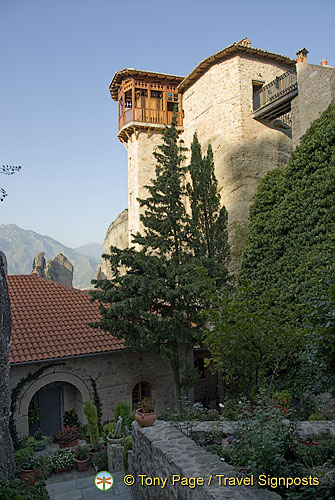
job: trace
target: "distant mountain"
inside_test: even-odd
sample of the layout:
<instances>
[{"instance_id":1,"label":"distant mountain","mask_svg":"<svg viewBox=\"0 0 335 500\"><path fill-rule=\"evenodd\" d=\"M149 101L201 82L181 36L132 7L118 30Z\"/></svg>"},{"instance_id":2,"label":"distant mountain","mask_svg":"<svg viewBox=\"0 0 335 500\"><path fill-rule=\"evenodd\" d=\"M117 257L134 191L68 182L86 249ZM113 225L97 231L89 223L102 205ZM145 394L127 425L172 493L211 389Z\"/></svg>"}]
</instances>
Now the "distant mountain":
<instances>
[{"instance_id":1,"label":"distant mountain","mask_svg":"<svg viewBox=\"0 0 335 500\"><path fill-rule=\"evenodd\" d=\"M101 260L101 256L103 252L103 244L93 243L93 242L73 249L77 252L77 253L98 259L99 261Z\"/></svg>"},{"instance_id":2,"label":"distant mountain","mask_svg":"<svg viewBox=\"0 0 335 500\"><path fill-rule=\"evenodd\" d=\"M6 255L8 263L8 274L30 274L33 267L33 260L37 253L44 252L46 261L53 258L59 253L63 254L70 260L74 267L73 286L77 288L92 288L90 282L94 277L97 267L101 259L90 256L86 254L82 254L75 250L64 245L48 236L41 235L31 230L25 230L14 224L5 224L0 226L0 248ZM91 245L98 248L98 244L92 243L79 248L91 247Z\"/></svg>"}]
</instances>

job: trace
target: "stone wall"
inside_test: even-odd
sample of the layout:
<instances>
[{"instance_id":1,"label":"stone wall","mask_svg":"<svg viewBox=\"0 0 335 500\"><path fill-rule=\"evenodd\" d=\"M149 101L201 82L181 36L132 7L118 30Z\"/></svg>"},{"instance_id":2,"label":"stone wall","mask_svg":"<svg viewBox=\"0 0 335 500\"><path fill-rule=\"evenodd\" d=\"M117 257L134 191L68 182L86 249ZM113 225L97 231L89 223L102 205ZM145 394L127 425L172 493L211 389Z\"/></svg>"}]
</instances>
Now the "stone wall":
<instances>
[{"instance_id":1,"label":"stone wall","mask_svg":"<svg viewBox=\"0 0 335 500\"><path fill-rule=\"evenodd\" d=\"M218 456L207 452L193 441L185 436L168 422L157 421L152 427L142 428L134 421L132 430L133 444L132 451L129 455L129 468L128 473L135 477L135 482L132 489L137 500L155 500L159 499L194 500L235 499L243 500L252 499L274 500L282 498L275 493L262 489L257 489L253 486L239 486L219 485L219 479L216 475L221 475L221 482L226 478L243 477L235 468L221 461ZM173 475L188 478L203 478L204 484L192 488L186 485L182 485L180 481L173 483ZM153 485L140 484L147 478L159 478L167 481L162 488L162 480L159 484Z\"/></svg>"},{"instance_id":2,"label":"stone wall","mask_svg":"<svg viewBox=\"0 0 335 500\"><path fill-rule=\"evenodd\" d=\"M184 123L184 132L182 136L186 146L189 147L196 131L205 152L209 143L212 143L216 174L222 202L228 211L228 215L230 243L234 245L234 233L236 225L243 228L248 222L249 209L260 181L268 171L280 166L286 165L292 150L291 139L282 131L277 130L272 123L264 124L252 118L253 94L253 80L266 83L288 70L286 65L261 58L255 59L245 55L233 57L211 66L183 95ZM238 267L237 256L231 263L231 270L235 273Z\"/></svg>"},{"instance_id":3,"label":"stone wall","mask_svg":"<svg viewBox=\"0 0 335 500\"><path fill-rule=\"evenodd\" d=\"M31 399L38 390L48 384L60 383L69 384L75 389L76 396L73 400L73 406L78 406L80 400L85 401L93 396L90 375L96 382L98 391L102 404L102 421L113 418L113 410L118 401L125 401L132 405L132 389L139 381L148 381L152 388L152 396L158 411L162 411L167 408L175 406L175 396L172 373L169 364L153 353L133 353L127 350L91 356L85 356L64 360L51 360L50 364L57 363L57 366L53 366L42 374L39 379L26 385L20 394L17 404L16 419L17 429L21 435L28 435L28 407ZM10 381L12 389L16 386L20 379L36 371L41 367L42 363L28 363L20 365L10 366ZM72 409L64 406L63 411ZM68 397L64 398L69 405Z\"/></svg>"},{"instance_id":4,"label":"stone wall","mask_svg":"<svg viewBox=\"0 0 335 500\"><path fill-rule=\"evenodd\" d=\"M297 76L299 93L297 97L293 100L291 105L292 113L292 123L293 145L294 149L299 144L301 136L305 133L313 121L318 118L327 108L331 104L335 105L335 67L319 66L300 62L296 64L297 70Z\"/></svg>"}]
</instances>

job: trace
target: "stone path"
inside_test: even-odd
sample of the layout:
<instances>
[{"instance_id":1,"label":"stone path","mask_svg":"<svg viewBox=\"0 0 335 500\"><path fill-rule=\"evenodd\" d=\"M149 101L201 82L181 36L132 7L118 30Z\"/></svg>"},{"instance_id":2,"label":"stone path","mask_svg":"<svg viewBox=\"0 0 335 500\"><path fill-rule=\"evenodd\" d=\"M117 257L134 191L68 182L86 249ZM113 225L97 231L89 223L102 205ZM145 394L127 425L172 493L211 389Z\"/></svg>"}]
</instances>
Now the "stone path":
<instances>
[{"instance_id":1,"label":"stone path","mask_svg":"<svg viewBox=\"0 0 335 500\"><path fill-rule=\"evenodd\" d=\"M71 471L58 474L52 474L46 482L47 488L51 500L109 500L135 500L131 492L131 488L125 485L123 481L124 471L112 473L114 480L114 486L109 490L104 492L98 490L94 484L95 471L91 465L88 470L84 472L79 472L75 468Z\"/></svg>"}]
</instances>

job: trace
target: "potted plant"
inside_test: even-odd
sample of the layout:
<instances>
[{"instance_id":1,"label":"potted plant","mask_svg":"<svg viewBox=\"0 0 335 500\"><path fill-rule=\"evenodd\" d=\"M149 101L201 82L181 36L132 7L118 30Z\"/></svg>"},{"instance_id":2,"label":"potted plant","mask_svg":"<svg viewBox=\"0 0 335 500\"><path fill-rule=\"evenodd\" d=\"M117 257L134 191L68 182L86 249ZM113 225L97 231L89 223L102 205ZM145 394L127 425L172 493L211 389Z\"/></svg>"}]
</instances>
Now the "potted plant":
<instances>
[{"instance_id":1,"label":"potted plant","mask_svg":"<svg viewBox=\"0 0 335 500\"><path fill-rule=\"evenodd\" d=\"M48 436L43 436L41 431L39 430L35 432L34 436L31 436L26 439L25 443L25 447L30 447L34 449L34 451L43 451L47 445L48 444L49 444L51 440Z\"/></svg>"},{"instance_id":2,"label":"potted plant","mask_svg":"<svg viewBox=\"0 0 335 500\"><path fill-rule=\"evenodd\" d=\"M108 471L108 458L107 453L105 450L101 450L93 454L92 461L94 467L96 472L103 471Z\"/></svg>"},{"instance_id":3,"label":"potted plant","mask_svg":"<svg viewBox=\"0 0 335 500\"><path fill-rule=\"evenodd\" d=\"M124 439L124 435L122 432L122 420L123 420L121 416L118 416L118 421L111 424L107 424L110 426L110 430L107 436L107 441L111 444L118 444L123 445Z\"/></svg>"},{"instance_id":4,"label":"potted plant","mask_svg":"<svg viewBox=\"0 0 335 500\"><path fill-rule=\"evenodd\" d=\"M63 449L65 450L59 450L54 453L51 459L50 464L53 469L54 469L55 473L59 473L64 471L71 470L75 460L75 453L73 450L67 449Z\"/></svg>"},{"instance_id":5,"label":"potted plant","mask_svg":"<svg viewBox=\"0 0 335 500\"><path fill-rule=\"evenodd\" d=\"M81 424L78 430L80 439L85 440L88 445L90 442L90 438L89 434L88 425L86 424Z\"/></svg>"},{"instance_id":6,"label":"potted plant","mask_svg":"<svg viewBox=\"0 0 335 500\"><path fill-rule=\"evenodd\" d=\"M154 410L154 404L151 398L148 397L143 399L143 400L139 402L139 406L136 411L135 415L135 419L141 427L145 427L150 426L157 420L157 414Z\"/></svg>"},{"instance_id":7,"label":"potted plant","mask_svg":"<svg viewBox=\"0 0 335 500\"><path fill-rule=\"evenodd\" d=\"M25 454L22 454L22 460L16 459L17 464L20 468L20 479L28 481L29 485L34 485L37 479L37 474L36 470L39 464L38 457L34 455L33 449L26 448L19 451L24 451L25 449Z\"/></svg>"},{"instance_id":8,"label":"potted plant","mask_svg":"<svg viewBox=\"0 0 335 500\"><path fill-rule=\"evenodd\" d=\"M90 401L86 401L83 406L83 411L87 419L88 423L88 429L91 443L93 447L90 453L91 455L100 449L100 439L98 421L98 417L97 410L94 404Z\"/></svg>"},{"instance_id":9,"label":"potted plant","mask_svg":"<svg viewBox=\"0 0 335 500\"><path fill-rule=\"evenodd\" d=\"M58 444L59 448L63 448L72 447L78 445L78 437L79 439L78 431L76 426L71 427L69 426L65 426L61 431L57 431L53 433L53 441Z\"/></svg>"},{"instance_id":10,"label":"potted plant","mask_svg":"<svg viewBox=\"0 0 335 500\"><path fill-rule=\"evenodd\" d=\"M66 411L63 416L63 425L64 427L68 426L72 427L74 426L79 427L80 425L79 419L77 414L74 409L72 409L67 411Z\"/></svg>"},{"instance_id":11,"label":"potted plant","mask_svg":"<svg viewBox=\"0 0 335 500\"><path fill-rule=\"evenodd\" d=\"M86 471L88 468L88 464L90 455L89 454L89 450L85 447L78 447L75 453L75 460L77 465L78 471Z\"/></svg>"}]
</instances>

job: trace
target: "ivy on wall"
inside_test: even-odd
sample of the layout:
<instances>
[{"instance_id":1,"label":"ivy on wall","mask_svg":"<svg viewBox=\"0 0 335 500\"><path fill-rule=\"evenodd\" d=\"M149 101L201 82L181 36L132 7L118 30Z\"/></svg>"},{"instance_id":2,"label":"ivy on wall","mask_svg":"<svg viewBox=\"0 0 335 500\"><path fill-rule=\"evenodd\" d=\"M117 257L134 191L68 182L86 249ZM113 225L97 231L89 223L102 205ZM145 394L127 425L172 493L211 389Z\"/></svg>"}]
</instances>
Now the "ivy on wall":
<instances>
[{"instance_id":1,"label":"ivy on wall","mask_svg":"<svg viewBox=\"0 0 335 500\"><path fill-rule=\"evenodd\" d=\"M95 405L97 410L98 420L98 424L99 428L101 428L102 408L102 406L100 398L97 389L96 382L90 375L90 379L93 391L93 401Z\"/></svg>"},{"instance_id":2,"label":"ivy on wall","mask_svg":"<svg viewBox=\"0 0 335 500\"><path fill-rule=\"evenodd\" d=\"M258 297L265 291L271 293L273 302L283 310L283 319L287 320L291 316L292 320L303 319L306 313L300 305L316 295L319 279L324 276L335 255L335 108L330 105L320 118L315 120L302 139L286 167L276 169L268 173L261 182L250 210L250 221L246 244L244 249L239 280L240 284L248 284L252 286L252 295Z\"/></svg>"},{"instance_id":3,"label":"ivy on wall","mask_svg":"<svg viewBox=\"0 0 335 500\"><path fill-rule=\"evenodd\" d=\"M21 378L17 385L12 389L11 394L11 413L9 423L10 431L13 442L14 447L16 450L20 442L15 424L15 420L14 416L16 411L17 406L17 402L19 395L24 387L29 383L33 381L38 379L45 371L52 367L64 365L64 363L53 363L51 364L45 365L40 368L31 374L31 372L26 376Z\"/></svg>"}]
</instances>

